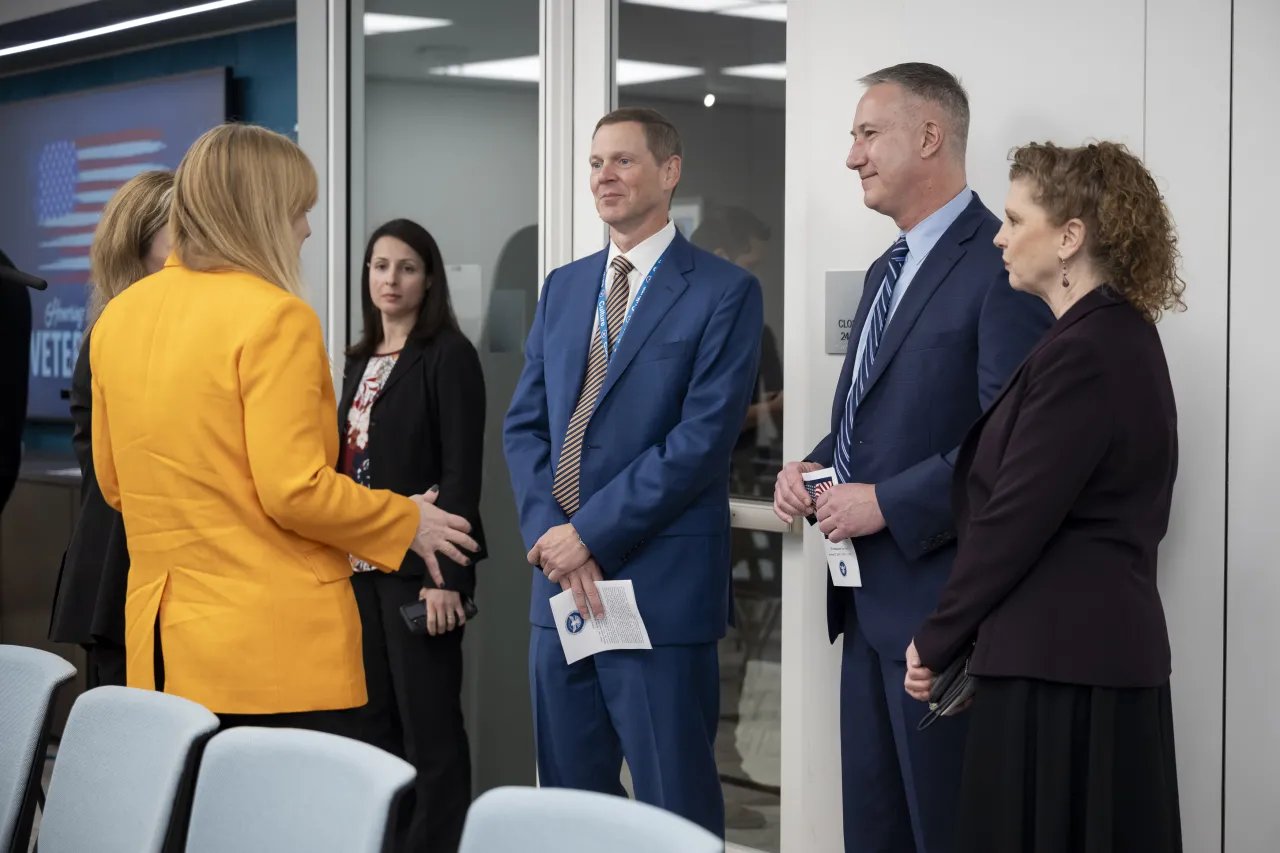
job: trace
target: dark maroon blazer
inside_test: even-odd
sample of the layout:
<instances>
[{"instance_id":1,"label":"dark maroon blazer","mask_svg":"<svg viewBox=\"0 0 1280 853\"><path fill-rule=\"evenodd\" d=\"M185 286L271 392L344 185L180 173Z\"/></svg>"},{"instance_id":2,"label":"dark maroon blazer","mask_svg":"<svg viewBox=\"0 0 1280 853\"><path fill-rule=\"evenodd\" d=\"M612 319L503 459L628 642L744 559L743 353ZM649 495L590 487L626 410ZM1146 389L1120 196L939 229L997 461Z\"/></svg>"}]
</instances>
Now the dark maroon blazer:
<instances>
[{"instance_id":1,"label":"dark maroon blazer","mask_svg":"<svg viewBox=\"0 0 1280 853\"><path fill-rule=\"evenodd\" d=\"M969 672L981 676L1033 678L1062 683L1119 688L1154 687L1166 683L1170 674L1170 650L1165 618L1156 582L1158 545L1167 531L1178 455L1175 399L1159 334L1133 307L1103 289L1078 300L1047 332L969 434L958 457L953 491L959 545L952 571L937 608L914 635L924 665L939 673L977 639Z\"/></svg>"}]
</instances>

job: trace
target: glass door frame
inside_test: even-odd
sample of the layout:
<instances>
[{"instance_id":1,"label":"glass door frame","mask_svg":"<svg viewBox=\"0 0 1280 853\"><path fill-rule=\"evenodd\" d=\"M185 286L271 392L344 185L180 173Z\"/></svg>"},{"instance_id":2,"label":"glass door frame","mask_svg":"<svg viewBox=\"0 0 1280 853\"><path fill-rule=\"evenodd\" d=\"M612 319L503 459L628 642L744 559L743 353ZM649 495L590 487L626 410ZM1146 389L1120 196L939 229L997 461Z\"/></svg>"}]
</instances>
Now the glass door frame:
<instances>
[{"instance_id":1,"label":"glass door frame","mask_svg":"<svg viewBox=\"0 0 1280 853\"><path fill-rule=\"evenodd\" d=\"M599 251L607 239L607 231L589 200L591 196L586 165L592 133L599 118L618 106L615 70L618 57L618 0L543 0L545 26L554 19L571 31L571 37L560 43L572 43L572 102L567 105L572 115L572 139L557 151L573 150L568 167L571 178L572 257L578 259ZM794 553L800 542L804 524L801 519L789 525L777 518L769 501L730 498L731 527L737 529L798 535L784 537L784 552ZM788 850L787 818L790 804L802 801L805 794L805 774L789 772L795 765L787 756L800 754L803 745L802 733L787 728L787 702L784 696L781 741L783 772L781 824L782 850ZM787 615L795 610L787 607L784 593L782 626L784 694L789 681L787 673L789 644L797 647L802 622ZM544 42L544 63L564 60L553 55L554 45ZM750 849L730 843L726 846L729 853L756 853ZM794 586L794 582L786 580L788 563L795 564L794 559L783 561L784 586ZM554 121L557 115L548 109L543 121ZM783 387L788 387L793 377L788 373ZM546 223L558 222L549 216Z\"/></svg>"}]
</instances>

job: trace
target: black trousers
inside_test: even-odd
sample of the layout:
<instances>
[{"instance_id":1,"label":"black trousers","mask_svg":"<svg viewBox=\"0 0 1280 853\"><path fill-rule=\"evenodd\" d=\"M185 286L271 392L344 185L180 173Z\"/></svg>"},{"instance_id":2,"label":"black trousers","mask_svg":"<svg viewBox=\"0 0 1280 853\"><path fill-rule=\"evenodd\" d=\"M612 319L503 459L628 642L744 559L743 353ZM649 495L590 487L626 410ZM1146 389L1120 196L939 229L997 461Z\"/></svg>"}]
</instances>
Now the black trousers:
<instances>
[{"instance_id":1,"label":"black trousers","mask_svg":"<svg viewBox=\"0 0 1280 853\"><path fill-rule=\"evenodd\" d=\"M87 688L91 689L101 686L127 686L126 675L126 651L124 646L104 639L98 639L95 643L83 646L86 653L86 666Z\"/></svg>"},{"instance_id":2,"label":"black trousers","mask_svg":"<svg viewBox=\"0 0 1280 853\"><path fill-rule=\"evenodd\" d=\"M372 572L355 574L352 580L362 622L363 648L369 703L354 712L362 717L365 741L407 760L418 771L410 808L407 803L398 832L403 853L457 853L471 796L471 773L469 747L461 706L462 666L462 628L437 637L410 634L399 612L401 606L417 600L422 579Z\"/></svg>"}]
</instances>

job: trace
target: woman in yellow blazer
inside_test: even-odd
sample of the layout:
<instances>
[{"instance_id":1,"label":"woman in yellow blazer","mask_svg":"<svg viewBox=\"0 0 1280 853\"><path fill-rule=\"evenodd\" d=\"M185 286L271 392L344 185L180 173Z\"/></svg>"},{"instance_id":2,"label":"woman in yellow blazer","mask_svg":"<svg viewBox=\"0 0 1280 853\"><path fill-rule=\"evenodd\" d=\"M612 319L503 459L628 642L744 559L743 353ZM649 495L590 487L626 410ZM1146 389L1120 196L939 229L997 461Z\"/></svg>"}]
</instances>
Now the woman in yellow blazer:
<instances>
[{"instance_id":1,"label":"woman in yellow blazer","mask_svg":"<svg viewBox=\"0 0 1280 853\"><path fill-rule=\"evenodd\" d=\"M434 495L408 498L368 489L337 473L336 403L318 316L301 298L299 249L310 232L305 216L318 194L315 170L300 149L284 136L252 126L226 125L208 132L191 147L176 172L170 224L174 251L163 270L135 284L106 307L91 336L94 464L103 496L123 514L131 560L125 615L128 684L163 691L202 703L230 724L289 725L352 734L348 715L326 713L367 703L358 613L351 586L349 552L386 571L398 568L410 547L433 566L436 551L466 561L460 550L475 550L466 520L433 507Z\"/></svg>"}]
</instances>

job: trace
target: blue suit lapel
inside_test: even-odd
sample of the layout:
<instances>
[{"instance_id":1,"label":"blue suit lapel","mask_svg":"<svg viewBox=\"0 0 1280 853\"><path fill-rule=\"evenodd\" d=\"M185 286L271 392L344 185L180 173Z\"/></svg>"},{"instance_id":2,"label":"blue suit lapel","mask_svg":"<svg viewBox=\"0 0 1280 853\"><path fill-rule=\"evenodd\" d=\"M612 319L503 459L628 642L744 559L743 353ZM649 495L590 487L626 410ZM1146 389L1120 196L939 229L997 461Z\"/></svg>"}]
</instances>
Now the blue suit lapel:
<instances>
[{"instance_id":1,"label":"blue suit lapel","mask_svg":"<svg viewBox=\"0 0 1280 853\"><path fill-rule=\"evenodd\" d=\"M598 295L607 259L607 251L603 251L589 259L583 266L584 271L570 283L570 292L555 325L555 335L573 343L571 350L574 356L565 360L565 373L560 377L564 387L573 389L572 395L564 395L560 417L555 423L568 424L580 395L590 349Z\"/></svg>"},{"instance_id":2,"label":"blue suit lapel","mask_svg":"<svg viewBox=\"0 0 1280 853\"><path fill-rule=\"evenodd\" d=\"M981 223L985 209L975 193L970 204L938 241L910 283L906 292L889 322L863 393L864 399L885 371L930 299L954 266L966 253L965 243L972 238Z\"/></svg>"},{"instance_id":3,"label":"blue suit lapel","mask_svg":"<svg viewBox=\"0 0 1280 853\"><path fill-rule=\"evenodd\" d=\"M639 303L635 307L630 321L613 357L610 362L600 397L601 401L608 394L621 375L665 316L688 286L684 275L694 267L691 246L678 230L658 269Z\"/></svg>"},{"instance_id":4,"label":"blue suit lapel","mask_svg":"<svg viewBox=\"0 0 1280 853\"><path fill-rule=\"evenodd\" d=\"M874 262L867 272L858 308L850 330L847 350L838 384L832 412L832 433L838 435L852 381L853 371L862 332L885 270L885 265L889 252L887 252Z\"/></svg>"}]
</instances>

